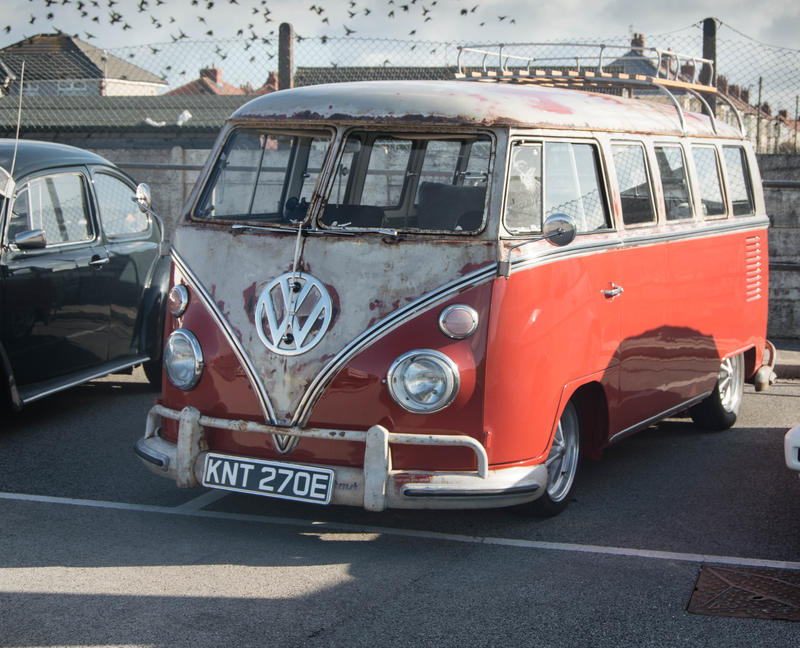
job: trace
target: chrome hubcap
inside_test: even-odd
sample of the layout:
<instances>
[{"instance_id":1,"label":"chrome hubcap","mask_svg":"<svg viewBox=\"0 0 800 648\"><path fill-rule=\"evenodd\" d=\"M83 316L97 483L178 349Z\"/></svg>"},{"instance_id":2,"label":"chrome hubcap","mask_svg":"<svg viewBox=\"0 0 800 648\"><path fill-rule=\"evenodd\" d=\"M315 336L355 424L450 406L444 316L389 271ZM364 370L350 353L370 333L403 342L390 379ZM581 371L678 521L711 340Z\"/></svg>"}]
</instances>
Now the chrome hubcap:
<instances>
[{"instance_id":1,"label":"chrome hubcap","mask_svg":"<svg viewBox=\"0 0 800 648\"><path fill-rule=\"evenodd\" d=\"M743 387L743 379L744 369L742 355L737 355L723 361L721 365L718 380L718 388L721 406L727 411L733 411L737 409L742 397Z\"/></svg>"},{"instance_id":2,"label":"chrome hubcap","mask_svg":"<svg viewBox=\"0 0 800 648\"><path fill-rule=\"evenodd\" d=\"M579 454L579 425L577 413L574 407L570 402L565 409L559 422L551 449L546 462L548 472L547 493L552 501L558 502L564 499L570 491L577 469Z\"/></svg>"}]
</instances>

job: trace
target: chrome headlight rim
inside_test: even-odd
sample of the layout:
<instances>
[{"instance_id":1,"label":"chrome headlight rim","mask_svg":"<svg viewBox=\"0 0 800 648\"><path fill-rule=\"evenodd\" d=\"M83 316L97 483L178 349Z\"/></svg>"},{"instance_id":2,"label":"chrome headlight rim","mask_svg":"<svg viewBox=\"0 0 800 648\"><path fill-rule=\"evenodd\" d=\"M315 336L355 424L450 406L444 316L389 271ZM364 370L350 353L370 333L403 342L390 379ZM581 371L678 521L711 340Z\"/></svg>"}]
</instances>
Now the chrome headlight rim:
<instances>
[{"instance_id":1,"label":"chrome headlight rim","mask_svg":"<svg viewBox=\"0 0 800 648\"><path fill-rule=\"evenodd\" d=\"M473 335L477 330L479 323L479 316L476 310L470 305L458 303L460 304L453 304L445 308L440 314L438 321L439 327L443 334L452 339L460 340L465 339ZM470 328L466 331L457 333L451 330L447 324L447 318L455 311L460 311L466 313L472 320Z\"/></svg>"},{"instance_id":2,"label":"chrome headlight rim","mask_svg":"<svg viewBox=\"0 0 800 648\"><path fill-rule=\"evenodd\" d=\"M168 337L164 352L164 360L163 362L167 377L172 385L183 391L188 391L194 388L198 383L202 375L204 364L203 354L199 342L193 333L187 329L179 328L172 332ZM190 376L186 379L182 379L176 375L173 368L174 366L171 360L172 350L176 340L180 338L187 343L193 357L193 369Z\"/></svg>"},{"instance_id":3,"label":"chrome headlight rim","mask_svg":"<svg viewBox=\"0 0 800 648\"><path fill-rule=\"evenodd\" d=\"M387 372L387 387L394 401L404 409L410 412L420 414L428 414L441 411L451 404L458 394L460 385L460 376L457 364L448 356L438 351L431 349L416 349L403 354L394 361ZM413 399L406 389L404 382L405 372L413 362L421 358L432 361L442 372L445 383L445 389L442 397L434 403L427 405Z\"/></svg>"}]
</instances>

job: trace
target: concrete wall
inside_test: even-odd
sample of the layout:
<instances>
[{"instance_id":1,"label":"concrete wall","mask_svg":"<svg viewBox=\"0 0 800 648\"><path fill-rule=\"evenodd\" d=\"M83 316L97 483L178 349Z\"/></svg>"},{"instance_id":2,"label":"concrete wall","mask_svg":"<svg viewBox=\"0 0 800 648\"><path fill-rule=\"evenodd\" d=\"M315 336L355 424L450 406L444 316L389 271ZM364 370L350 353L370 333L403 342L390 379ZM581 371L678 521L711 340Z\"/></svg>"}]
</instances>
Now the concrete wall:
<instances>
[{"instance_id":1,"label":"concrete wall","mask_svg":"<svg viewBox=\"0 0 800 648\"><path fill-rule=\"evenodd\" d=\"M771 225L769 233L770 275L770 312L768 328L768 335L773 338L800 338L800 155L759 155L759 164L762 176L765 183L765 201ZM769 187L769 181L787 181L798 186Z\"/></svg>"}]
</instances>

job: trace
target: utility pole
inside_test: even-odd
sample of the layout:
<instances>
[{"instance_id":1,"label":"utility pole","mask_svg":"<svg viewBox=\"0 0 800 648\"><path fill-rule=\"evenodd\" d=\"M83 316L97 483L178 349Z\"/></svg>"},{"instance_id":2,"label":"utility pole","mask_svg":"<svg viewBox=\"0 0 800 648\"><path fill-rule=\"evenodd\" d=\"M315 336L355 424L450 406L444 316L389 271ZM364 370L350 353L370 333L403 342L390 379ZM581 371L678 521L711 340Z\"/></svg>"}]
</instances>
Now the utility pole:
<instances>
[{"instance_id":1,"label":"utility pole","mask_svg":"<svg viewBox=\"0 0 800 648\"><path fill-rule=\"evenodd\" d=\"M290 23L281 23L279 29L278 68L278 87L280 90L294 88L293 69L293 49L294 37L293 28Z\"/></svg>"},{"instance_id":2,"label":"utility pole","mask_svg":"<svg viewBox=\"0 0 800 648\"><path fill-rule=\"evenodd\" d=\"M702 83L716 87L717 73L717 55L716 51L717 21L713 18L706 18L703 22L703 58L712 61L712 65L704 64L699 77ZM716 112L716 97L712 94L708 96L707 100L713 116Z\"/></svg>"}]
</instances>

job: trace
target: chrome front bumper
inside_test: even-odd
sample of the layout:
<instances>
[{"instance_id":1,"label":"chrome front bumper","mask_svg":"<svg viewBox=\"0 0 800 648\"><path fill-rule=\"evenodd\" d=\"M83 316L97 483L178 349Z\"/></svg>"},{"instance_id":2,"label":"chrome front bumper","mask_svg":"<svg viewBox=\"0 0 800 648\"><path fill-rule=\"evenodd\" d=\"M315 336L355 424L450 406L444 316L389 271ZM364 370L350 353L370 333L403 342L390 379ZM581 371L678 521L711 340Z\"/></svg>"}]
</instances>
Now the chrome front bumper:
<instances>
[{"instance_id":1,"label":"chrome front bumper","mask_svg":"<svg viewBox=\"0 0 800 648\"><path fill-rule=\"evenodd\" d=\"M208 427L260 434L278 434L297 437L360 442L365 444L363 468L320 465L314 466L333 470L335 475L332 504L360 506L368 510L379 511L389 508L481 508L507 506L532 501L542 494L547 481L547 469L545 465L489 470L487 452L473 437L461 435L394 434L377 424L366 431L283 428L246 421L209 417L190 407L178 411L156 404L148 413L145 436L136 443L136 452L148 467L156 473L175 480L179 487L192 487L200 484L207 447L204 429ZM411 471L392 470L389 444L470 448L477 457L477 470L472 472ZM166 441L158 435L162 417L180 421L177 445Z\"/></svg>"}]
</instances>

